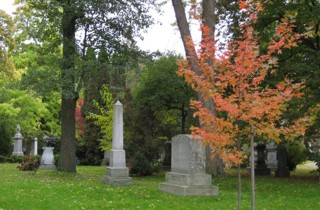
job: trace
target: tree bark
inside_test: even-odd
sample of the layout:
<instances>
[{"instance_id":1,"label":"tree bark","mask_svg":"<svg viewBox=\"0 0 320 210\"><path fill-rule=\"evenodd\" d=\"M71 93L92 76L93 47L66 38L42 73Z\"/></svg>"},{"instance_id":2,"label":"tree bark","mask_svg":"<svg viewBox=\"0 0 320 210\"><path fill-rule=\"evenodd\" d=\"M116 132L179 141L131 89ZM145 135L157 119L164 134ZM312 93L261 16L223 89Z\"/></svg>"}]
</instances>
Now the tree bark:
<instances>
[{"instance_id":1,"label":"tree bark","mask_svg":"<svg viewBox=\"0 0 320 210\"><path fill-rule=\"evenodd\" d=\"M193 71L195 71L198 76L202 73L197 69L196 62L194 56L196 55L196 51L195 48L191 48L188 44L189 41L192 41L192 38L190 30L185 11L183 4L181 0L172 0L172 4L174 9L177 23L181 37L186 55L188 61L191 66Z\"/></svg>"},{"instance_id":2,"label":"tree bark","mask_svg":"<svg viewBox=\"0 0 320 210\"><path fill-rule=\"evenodd\" d=\"M202 10L203 8L202 16L203 22L205 26L209 27L210 31L209 35L212 36L213 40L211 41L216 41L214 40L215 26L215 0L203 0L202 3Z\"/></svg>"},{"instance_id":3,"label":"tree bark","mask_svg":"<svg viewBox=\"0 0 320 210\"><path fill-rule=\"evenodd\" d=\"M215 31L215 23L216 25L215 16L215 0L203 0L202 3L202 19L203 25L209 28L209 34L207 35L211 36L211 39L212 43L216 42L215 41L214 35ZM207 153L207 173L214 175L212 176L217 176L223 174L224 172L222 159L218 156L216 156L213 160L211 157L211 152ZM203 101L204 105L204 107L208 108L213 113L215 113L215 107L213 102L212 99L211 99ZM209 65L213 68L214 68L214 63L212 59L211 59L207 61ZM204 38L204 34L202 34L202 38ZM204 50L206 49L201 49Z\"/></svg>"},{"instance_id":4,"label":"tree bark","mask_svg":"<svg viewBox=\"0 0 320 210\"><path fill-rule=\"evenodd\" d=\"M72 98L64 98L63 96L62 100L61 109L61 125L62 127L61 140L60 155L58 168L63 171L68 172L75 173L76 171L76 158L75 153L76 149L75 138L75 114L74 116L75 110L74 112L76 105L76 99Z\"/></svg>"},{"instance_id":5,"label":"tree bark","mask_svg":"<svg viewBox=\"0 0 320 210\"><path fill-rule=\"evenodd\" d=\"M76 102L78 98L78 94L75 90L74 59L76 55L76 45L75 41L76 23L75 9L72 7L73 3L69 1L65 1L63 5L62 31L63 35L63 58L61 70L62 92L61 115L61 125L62 129L61 138L60 157L58 167L62 171L74 173L76 172L76 157L75 153L76 149L75 134L75 114Z\"/></svg>"}]
</instances>

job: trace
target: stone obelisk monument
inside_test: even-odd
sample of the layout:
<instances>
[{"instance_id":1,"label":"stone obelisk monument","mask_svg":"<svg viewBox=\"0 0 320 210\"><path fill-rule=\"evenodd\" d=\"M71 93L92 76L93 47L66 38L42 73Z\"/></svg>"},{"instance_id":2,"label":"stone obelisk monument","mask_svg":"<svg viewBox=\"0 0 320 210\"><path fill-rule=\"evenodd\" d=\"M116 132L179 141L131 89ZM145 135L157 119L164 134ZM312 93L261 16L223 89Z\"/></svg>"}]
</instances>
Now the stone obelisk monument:
<instances>
[{"instance_id":1,"label":"stone obelisk monument","mask_svg":"<svg viewBox=\"0 0 320 210\"><path fill-rule=\"evenodd\" d=\"M118 100L114 105L113 131L112 148L110 152L110 156L109 167L107 167L107 173L106 178L102 181L106 184L115 185L131 185L131 181L132 179L129 175L129 171L127 167L126 166L126 162L125 151L123 148L123 109L122 105Z\"/></svg>"}]
</instances>

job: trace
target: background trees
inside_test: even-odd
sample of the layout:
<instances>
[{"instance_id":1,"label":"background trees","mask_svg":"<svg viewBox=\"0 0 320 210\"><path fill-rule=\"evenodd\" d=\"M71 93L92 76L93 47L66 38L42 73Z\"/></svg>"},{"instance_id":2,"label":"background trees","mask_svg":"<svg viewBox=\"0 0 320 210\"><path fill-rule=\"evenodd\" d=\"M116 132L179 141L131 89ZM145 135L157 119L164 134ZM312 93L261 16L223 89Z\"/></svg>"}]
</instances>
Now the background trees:
<instances>
[{"instance_id":1,"label":"background trees","mask_svg":"<svg viewBox=\"0 0 320 210\"><path fill-rule=\"evenodd\" d=\"M128 1L124 2L101 0L88 1L38 0L32 1L17 1L19 7L15 19L15 30L9 16L1 12L0 27L1 40L0 67L1 71L0 80L1 88L12 91L9 95L27 94L33 100L40 102L47 109L36 122L40 122L36 127L48 135L62 136L60 118L68 119L63 126L71 136L63 135L62 141L71 147L71 151L77 150L77 155L82 156L87 164L99 164L102 153L98 148L102 133L99 127L85 117L92 113L97 114L98 110L93 106L93 99L102 107L104 104L99 92L103 85L107 84L114 99L122 99L127 117L126 132L129 154L133 155L137 144L143 144L148 148L140 153L150 159L157 159L160 148L167 139L179 132L185 133L193 122L187 116L190 112L187 102L187 98L197 98L207 102L205 107L210 107L212 114L215 111L210 100L205 100L201 91L196 94L189 92L188 88L174 73L174 60L181 58L173 56L162 56L140 52L135 45L133 37L141 35L139 29L144 30L152 21L145 12L155 1L150 1L145 6L144 1ZM318 70L317 50L318 42L318 20L316 15L319 5L318 1L303 2L287 1L265 3L265 9L259 12L259 17L254 25L261 38L259 42L260 52L266 53L268 44L281 17L288 16L297 19L295 31L306 35L299 39L301 44L295 49L284 49L280 57L277 74L268 74L262 85L273 87L286 76L296 82L306 79L306 87L304 97L295 100L285 114L285 118L292 122L296 116L301 116L305 112L312 113L313 126L309 127L307 134L311 137L318 132L319 113L317 76ZM177 15L177 21L182 37L191 39L186 10L190 8L190 17L196 17L198 22L207 26L207 34L213 34L215 23L226 26L228 30L222 31L231 39L239 38L241 31L238 25L246 18L241 12L236 0L222 2L204 1L198 4L194 1L188 1L187 7L180 1L173 0L173 4ZM85 120L83 135L73 135L76 131L76 127L69 127L75 119L74 114L66 110L61 113L62 91L64 99L63 107L72 110L76 107L78 98L83 99L84 103L81 109L81 115ZM188 39L183 39L192 71L202 74L194 56L197 48L188 46ZM63 170L75 172L75 160L67 155L75 156L65 148L63 159L72 161L65 165ZM210 50L209 45L201 44L202 51ZM214 59L208 57L208 64L214 67ZM13 106L7 99L1 103ZM209 38L202 35L202 44ZM303 109L295 109L303 104Z\"/></svg>"},{"instance_id":2,"label":"background trees","mask_svg":"<svg viewBox=\"0 0 320 210\"><path fill-rule=\"evenodd\" d=\"M1 144L0 153L6 155L11 154L12 146L11 147L12 137L16 129L16 125L19 124L23 127L22 131L25 141L32 139L36 136L38 137L42 135L40 131L43 125L43 119L46 118L47 126L53 126L52 121L53 119L50 115L47 104L42 102L41 98L37 97L33 91L25 90L20 86L21 71L16 69L13 55L17 45L13 36L15 32L15 29L13 21L10 16L3 11L0 11L0 19L1 23L0 32L0 89L1 93L0 100L0 134L1 132L0 140Z\"/></svg>"},{"instance_id":3,"label":"background trees","mask_svg":"<svg viewBox=\"0 0 320 210\"><path fill-rule=\"evenodd\" d=\"M186 84L182 77L179 77L176 72L177 68L176 60L183 59L173 55L167 55L161 57L157 60L144 67L141 77L141 81L136 91L135 96L136 102L139 109L150 110L156 118L160 120L161 124L174 127L181 127L180 132L175 130L175 133L180 133L184 134L189 132L188 129L192 120L188 118L192 112L189 106L190 99L195 97L195 93L190 86Z\"/></svg>"},{"instance_id":4,"label":"background trees","mask_svg":"<svg viewBox=\"0 0 320 210\"><path fill-rule=\"evenodd\" d=\"M99 93L103 86L107 84L114 99L125 99L124 104L128 113L133 110L138 112L129 114L128 119L133 116L137 120L146 119L143 123L136 124L140 128L135 131L131 124L127 124L128 135L126 137L133 149L137 143L136 136L143 141L150 142L146 145L153 145L151 151L141 151L152 159L158 159L161 148L154 145L164 144L164 139L170 139L172 135L180 131L187 132L190 125L188 99L193 94L191 90L176 74L175 56L169 56L158 61L153 60L135 47L134 34L138 35L136 29L145 28L152 20L143 14L146 10L143 6L143 2L129 2L127 11L125 11L125 5L116 1L89 1L81 5L69 5L64 10L60 8L67 6L63 1L18 1L19 5L16 17L16 25L18 29L16 36L17 47L13 52L16 66L22 74L20 86L40 98L43 103L48 104L48 116L57 119L52 122L45 118L41 119L41 129L47 134L59 136L64 134L56 127L60 124L63 128L67 127L59 123L58 119L62 117L72 121L75 117L72 113L75 100L79 97L83 98L84 102L81 109L81 116L77 113L77 117L84 117L85 121L84 132L75 139L68 137L71 142L64 143L62 138L61 154L65 152L71 156L76 149L81 163L94 164L100 164L101 153L98 140L103 136L101 127L94 124L89 117L90 113L99 114L97 107L92 105L95 100L102 108L105 104ZM74 172L75 160L69 156L59 157L62 163L64 158L68 160L63 170ZM59 107L63 101L59 99L59 94L63 92L65 99L71 110L62 112ZM71 35L63 42L62 23L73 25L72 21L76 22L74 32L67 31L72 29L71 25L65 27L65 35ZM105 27L92 20L94 13L101 16ZM70 127L64 131L73 136L75 128ZM70 20L67 16L77 15L81 14L78 20ZM76 36L75 31L83 31L81 39ZM90 9L80 10L85 5L92 5ZM156 122L152 128L147 119ZM152 91L159 91L160 93L152 97ZM114 17L106 15L108 12L116 14ZM72 13L63 17L63 11ZM66 68L65 73L61 74L61 68ZM136 20L133 15L141 15ZM140 79L142 71L145 79ZM127 20L123 19L124 15L128 15ZM102 12L102 8L111 10ZM64 150L64 144L70 147ZM121 17L116 13L121 10ZM159 124L160 128L152 131ZM102 3L98 9L98 3ZM74 7L74 11L69 10ZM109 32L105 31L109 27ZM146 63L150 63L145 68Z\"/></svg>"},{"instance_id":5,"label":"background trees","mask_svg":"<svg viewBox=\"0 0 320 210\"><path fill-rule=\"evenodd\" d=\"M146 11L154 2L153 0L147 1L128 1L124 2L103 0L79 1L76 0L68 1L61 0L33 1L18 1L25 4L27 9L30 8L36 13L43 15L49 22L56 23L49 20L57 20L58 27L56 28L56 32L51 34L60 34L62 39L61 76L61 89L62 93L61 104L61 137L60 160L59 168L64 171L72 172L76 172L75 147L75 109L84 74L83 69L79 62L89 46L97 48L104 48L111 57L115 53L123 53L134 45L134 38L140 30L145 28L150 24L151 20ZM35 18L33 24L41 28L46 19L39 19ZM82 38L78 38L75 34L80 31L84 33ZM48 31L44 30L42 34L48 34ZM61 31L58 31L60 27ZM53 31L49 30L49 33Z\"/></svg>"},{"instance_id":6,"label":"background trees","mask_svg":"<svg viewBox=\"0 0 320 210\"><path fill-rule=\"evenodd\" d=\"M292 1L279 1L277 2L270 2L265 5L265 9L258 20L256 28L262 35L264 42L270 39L270 32L273 30L275 23L285 16L292 16L296 21L296 25L295 32L303 34L297 47L291 49L285 50L279 59L280 65L280 69L273 79L273 80L278 80L286 76L296 81L304 80L306 85L305 93L302 99L297 101L292 104L291 109L295 114L291 113L287 113L290 118L294 118L294 116L300 116L305 112L310 112L310 108L314 110L319 102L319 80L315 79L319 77L319 59L318 59L320 50L319 33L319 17L315 14L318 14L320 10L320 1L302 1L298 2ZM310 137L319 132L318 127L315 120L307 131L306 135ZM295 109L297 102L305 107L299 110ZM319 110L314 112L314 117L319 120Z\"/></svg>"},{"instance_id":7,"label":"background trees","mask_svg":"<svg viewBox=\"0 0 320 210\"><path fill-rule=\"evenodd\" d=\"M132 159L138 151L140 155L142 155L150 161L159 160L164 151L167 141L170 141L172 136L182 133L189 133L189 129L192 124L196 124L192 118L192 112L189 106L190 99L195 97L195 94L191 87L184 82L182 78L177 75L177 68L176 59L180 57L172 55L164 55L153 61L149 61L141 70L141 78L133 89L132 94L127 91L125 100L126 104L125 109L127 115L125 115L125 122L127 122L125 136L126 150Z\"/></svg>"},{"instance_id":8,"label":"background trees","mask_svg":"<svg viewBox=\"0 0 320 210\"><path fill-rule=\"evenodd\" d=\"M15 78L15 66L14 66L12 58L8 52L8 51L13 49L15 45L14 42L13 37L12 39L14 32L14 24L12 18L7 14L4 11L0 10L0 38L1 36L0 43L0 85L2 85L12 79Z\"/></svg>"}]
</instances>

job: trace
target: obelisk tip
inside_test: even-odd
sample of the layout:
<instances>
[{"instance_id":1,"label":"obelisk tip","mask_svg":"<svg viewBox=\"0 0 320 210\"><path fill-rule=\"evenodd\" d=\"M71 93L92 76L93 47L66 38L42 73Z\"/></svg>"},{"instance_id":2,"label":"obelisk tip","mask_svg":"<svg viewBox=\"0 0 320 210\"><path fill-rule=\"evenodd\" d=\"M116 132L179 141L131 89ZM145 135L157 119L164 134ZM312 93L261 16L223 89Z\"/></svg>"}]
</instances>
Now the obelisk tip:
<instances>
[{"instance_id":1,"label":"obelisk tip","mask_svg":"<svg viewBox=\"0 0 320 210\"><path fill-rule=\"evenodd\" d=\"M115 105L122 105L120 101L118 99L117 102L116 101Z\"/></svg>"}]
</instances>

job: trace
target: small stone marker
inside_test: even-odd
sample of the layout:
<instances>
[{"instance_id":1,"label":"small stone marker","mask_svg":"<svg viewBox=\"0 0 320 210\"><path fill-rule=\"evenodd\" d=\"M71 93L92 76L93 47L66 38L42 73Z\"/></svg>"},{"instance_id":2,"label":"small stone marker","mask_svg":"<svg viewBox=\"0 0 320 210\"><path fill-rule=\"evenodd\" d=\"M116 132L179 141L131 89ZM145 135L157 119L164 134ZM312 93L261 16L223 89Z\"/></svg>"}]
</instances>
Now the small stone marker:
<instances>
[{"instance_id":1,"label":"small stone marker","mask_svg":"<svg viewBox=\"0 0 320 210\"><path fill-rule=\"evenodd\" d=\"M50 144L51 140L52 142L53 140L54 139L46 136L44 136L44 141L46 142L47 146L43 147L43 153L41 157L41 165L40 163L39 169L44 169L55 170L56 168L55 164L54 163L54 155L53 153L54 147L51 147L47 145Z\"/></svg>"},{"instance_id":2,"label":"small stone marker","mask_svg":"<svg viewBox=\"0 0 320 210\"><path fill-rule=\"evenodd\" d=\"M40 169L54 169L52 170L56 169L56 167L54 163L54 158L53 151L54 147L43 147L43 153L41 157L41 164L39 168Z\"/></svg>"},{"instance_id":3,"label":"small stone marker","mask_svg":"<svg viewBox=\"0 0 320 210\"><path fill-rule=\"evenodd\" d=\"M132 179L129 175L129 170L126 166L126 162L125 151L123 148L123 109L122 104L118 101L114 104L114 108L113 129L113 133L112 148L110 152L109 168L108 166L107 168L106 177L103 181L103 183L111 185L131 185L131 181Z\"/></svg>"},{"instance_id":4,"label":"small stone marker","mask_svg":"<svg viewBox=\"0 0 320 210\"><path fill-rule=\"evenodd\" d=\"M191 135L178 135L173 137L172 141L171 172L166 172L166 182L160 184L159 188L163 191L173 194L178 195L201 196L214 196L218 195L218 187L212 185L212 176L205 173L206 163L206 156L205 149L200 143L201 138L193 139Z\"/></svg>"},{"instance_id":5,"label":"small stone marker","mask_svg":"<svg viewBox=\"0 0 320 210\"><path fill-rule=\"evenodd\" d=\"M22 145L22 140L23 138L21 134L21 128L19 124L17 126L17 131L14 137L14 148L12 154L13 155L22 156L24 155Z\"/></svg>"},{"instance_id":6,"label":"small stone marker","mask_svg":"<svg viewBox=\"0 0 320 210\"><path fill-rule=\"evenodd\" d=\"M274 143L273 142L266 145L267 157L266 163L268 168L272 170L270 171L275 171L277 168L277 149Z\"/></svg>"}]
</instances>

